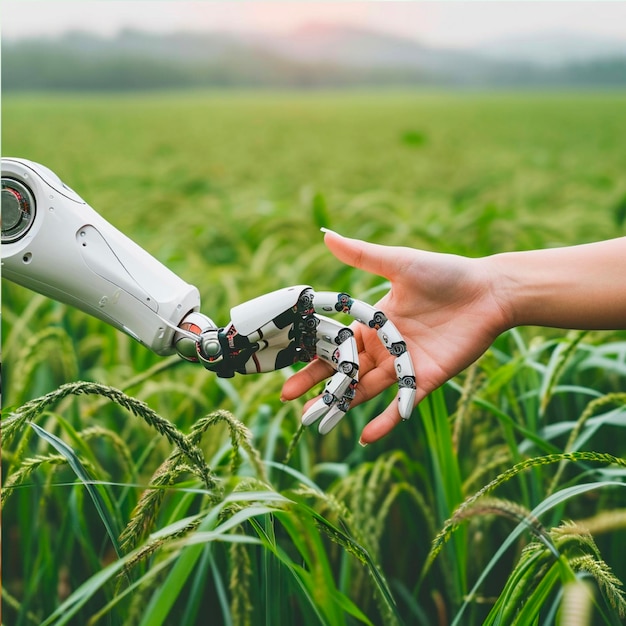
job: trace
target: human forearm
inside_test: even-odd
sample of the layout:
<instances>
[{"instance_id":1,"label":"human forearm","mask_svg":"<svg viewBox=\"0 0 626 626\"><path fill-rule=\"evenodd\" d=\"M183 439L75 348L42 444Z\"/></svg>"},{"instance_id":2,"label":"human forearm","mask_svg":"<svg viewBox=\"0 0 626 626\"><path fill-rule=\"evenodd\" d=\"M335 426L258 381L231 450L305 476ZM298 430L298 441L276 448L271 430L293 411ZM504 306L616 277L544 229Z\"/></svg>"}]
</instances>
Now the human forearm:
<instances>
[{"instance_id":1,"label":"human forearm","mask_svg":"<svg viewBox=\"0 0 626 626\"><path fill-rule=\"evenodd\" d=\"M537 325L577 329L626 329L626 237L601 242L570 247L498 254L484 259L493 277L493 294L504 311L511 327L523 325Z\"/></svg>"}]
</instances>

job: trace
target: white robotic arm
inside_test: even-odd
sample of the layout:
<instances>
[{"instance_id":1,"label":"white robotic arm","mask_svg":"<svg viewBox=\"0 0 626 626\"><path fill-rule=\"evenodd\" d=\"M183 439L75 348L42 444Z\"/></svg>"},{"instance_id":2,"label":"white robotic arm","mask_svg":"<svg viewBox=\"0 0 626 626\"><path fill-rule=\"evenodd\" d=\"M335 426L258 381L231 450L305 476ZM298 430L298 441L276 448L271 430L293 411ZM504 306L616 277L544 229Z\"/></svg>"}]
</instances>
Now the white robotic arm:
<instances>
[{"instance_id":1,"label":"white robotic arm","mask_svg":"<svg viewBox=\"0 0 626 626\"><path fill-rule=\"evenodd\" d=\"M317 292L305 285L281 289L232 308L230 323L222 329L200 311L200 297L196 287L189 285L106 221L48 168L24 159L2 158L2 276L39 293L76 307L125 332L159 355L177 353L186 360L198 362L221 377L276 370L300 361L304 363L320 357L338 370L327 382L323 395L303 417L305 426L321 419L319 429L323 434L333 428L349 408L358 380L358 351L352 330L324 315L343 312L372 328L395 359L399 388L399 411L404 420L411 416L416 390L413 366L402 336L382 312L343 293Z\"/></svg>"},{"instance_id":2,"label":"white robotic arm","mask_svg":"<svg viewBox=\"0 0 626 626\"><path fill-rule=\"evenodd\" d=\"M78 308L108 323L130 335L158 354L165 355L175 352L174 336L183 319L190 313L199 310L200 298L198 289L186 283L100 216L50 170L42 165L22 159L2 158L2 276L35 291Z\"/></svg>"}]
</instances>

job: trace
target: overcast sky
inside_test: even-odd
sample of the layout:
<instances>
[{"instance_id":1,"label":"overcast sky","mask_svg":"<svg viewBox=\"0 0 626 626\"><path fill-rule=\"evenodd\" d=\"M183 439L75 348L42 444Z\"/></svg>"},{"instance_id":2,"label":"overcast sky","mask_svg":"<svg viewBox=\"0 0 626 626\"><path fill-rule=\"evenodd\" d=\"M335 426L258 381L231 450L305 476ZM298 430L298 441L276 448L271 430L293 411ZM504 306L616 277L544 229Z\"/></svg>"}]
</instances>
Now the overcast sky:
<instances>
[{"instance_id":1,"label":"overcast sky","mask_svg":"<svg viewBox=\"0 0 626 626\"><path fill-rule=\"evenodd\" d=\"M343 24L383 30L416 39L434 45L461 47L493 40L544 32L576 32L626 40L626 2L578 1L546 1L540 0L521 2L467 0L463 2L433 1L398 2L389 0L326 2L205 1L99 0L66 1L48 0L2 0L0 15L2 36L11 39L28 36L52 36L76 29L108 36L123 28L128 27L159 33L175 30L209 31L214 30L280 32L293 29L307 23Z\"/></svg>"}]
</instances>

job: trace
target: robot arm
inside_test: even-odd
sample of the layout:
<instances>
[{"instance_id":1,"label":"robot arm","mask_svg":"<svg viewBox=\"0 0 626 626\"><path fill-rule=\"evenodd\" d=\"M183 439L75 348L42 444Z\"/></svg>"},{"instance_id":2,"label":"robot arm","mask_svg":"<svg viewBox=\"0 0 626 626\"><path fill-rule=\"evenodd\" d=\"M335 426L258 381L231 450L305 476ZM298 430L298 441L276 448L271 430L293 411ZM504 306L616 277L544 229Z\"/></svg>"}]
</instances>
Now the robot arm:
<instances>
[{"instance_id":1,"label":"robot arm","mask_svg":"<svg viewBox=\"0 0 626 626\"><path fill-rule=\"evenodd\" d=\"M39 293L78 308L127 333L158 354L165 355L175 352L174 337L181 322L189 313L199 311L200 299L198 290L181 279L105 220L49 169L39 164L22 159L2 158L2 276ZM215 325L205 319L204 324Z\"/></svg>"},{"instance_id":2,"label":"robot arm","mask_svg":"<svg viewBox=\"0 0 626 626\"><path fill-rule=\"evenodd\" d=\"M302 418L306 426L320 420L319 432L326 433L335 426L348 409L358 383L358 350L351 329L325 316L337 313L347 314L373 329L395 360L399 386L399 412L405 420L411 415L416 391L414 369L402 336L382 312L343 293L317 292L305 285L278 290L232 308L230 323L222 329L200 311L200 297L196 287L189 285L106 221L48 168L24 159L2 158L2 276L32 290L85 311L126 333L159 355L177 353L185 359L198 362L221 377L275 370L296 363L321 358L338 371L327 382L323 395Z\"/></svg>"}]
</instances>

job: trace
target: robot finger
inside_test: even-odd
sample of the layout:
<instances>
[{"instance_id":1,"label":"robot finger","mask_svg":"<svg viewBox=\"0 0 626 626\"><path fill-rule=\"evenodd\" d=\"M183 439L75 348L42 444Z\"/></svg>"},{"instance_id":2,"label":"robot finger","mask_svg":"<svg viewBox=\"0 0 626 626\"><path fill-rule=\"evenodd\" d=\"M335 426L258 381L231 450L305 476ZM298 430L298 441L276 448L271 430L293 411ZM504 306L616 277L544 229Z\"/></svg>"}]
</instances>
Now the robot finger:
<instances>
[{"instance_id":1,"label":"robot finger","mask_svg":"<svg viewBox=\"0 0 626 626\"><path fill-rule=\"evenodd\" d=\"M278 290L258 297L233 307L230 312L232 325L237 328L238 333L244 335L252 342L257 341L265 336L277 334L283 329L291 326L300 314L300 309L305 309L308 292L312 289L306 285L299 285Z\"/></svg>"},{"instance_id":2,"label":"robot finger","mask_svg":"<svg viewBox=\"0 0 626 626\"><path fill-rule=\"evenodd\" d=\"M383 312L364 302L351 298L347 293L321 292L315 292L314 307L316 313L327 314L333 312L341 312L351 316L359 322L375 330L380 340L389 352L395 359L395 368L399 386L398 401L398 407L400 415L405 420L410 417L414 404L416 393L416 385L414 368L404 339L393 323L388 319Z\"/></svg>"},{"instance_id":3,"label":"robot finger","mask_svg":"<svg viewBox=\"0 0 626 626\"><path fill-rule=\"evenodd\" d=\"M316 316L318 319L316 349L317 356L329 363L335 369L353 378L357 377L358 367L358 349L352 330L332 319Z\"/></svg>"},{"instance_id":4,"label":"robot finger","mask_svg":"<svg viewBox=\"0 0 626 626\"><path fill-rule=\"evenodd\" d=\"M395 366L399 389L398 398L400 416L404 420L408 419L411 415L415 401L416 393L416 381L415 374L411 358L401 334L392 322L387 320L384 326L377 329L378 337L385 346L391 355L395 357Z\"/></svg>"},{"instance_id":5,"label":"robot finger","mask_svg":"<svg viewBox=\"0 0 626 626\"><path fill-rule=\"evenodd\" d=\"M354 397L357 383L357 379L346 375L338 370L329 380L325 386L323 394L309 409L302 417L302 425L308 426L314 423L321 418L319 429L320 434L327 434L338 423L348 410L351 401Z\"/></svg>"},{"instance_id":6,"label":"robot finger","mask_svg":"<svg viewBox=\"0 0 626 626\"><path fill-rule=\"evenodd\" d=\"M321 418L319 429L320 434L326 434L339 422L348 409L351 401L354 397L358 378L358 351L353 332L347 327L334 320L320 316L317 331L317 337L316 350L318 357L327 362L337 371L328 381L321 397L305 414L302 419L303 424L307 426Z\"/></svg>"},{"instance_id":7,"label":"robot finger","mask_svg":"<svg viewBox=\"0 0 626 626\"><path fill-rule=\"evenodd\" d=\"M318 340L323 340L336 346L342 344L351 337L355 337L353 331L348 327L333 319L319 315L315 315L319 322L316 333Z\"/></svg>"}]
</instances>

